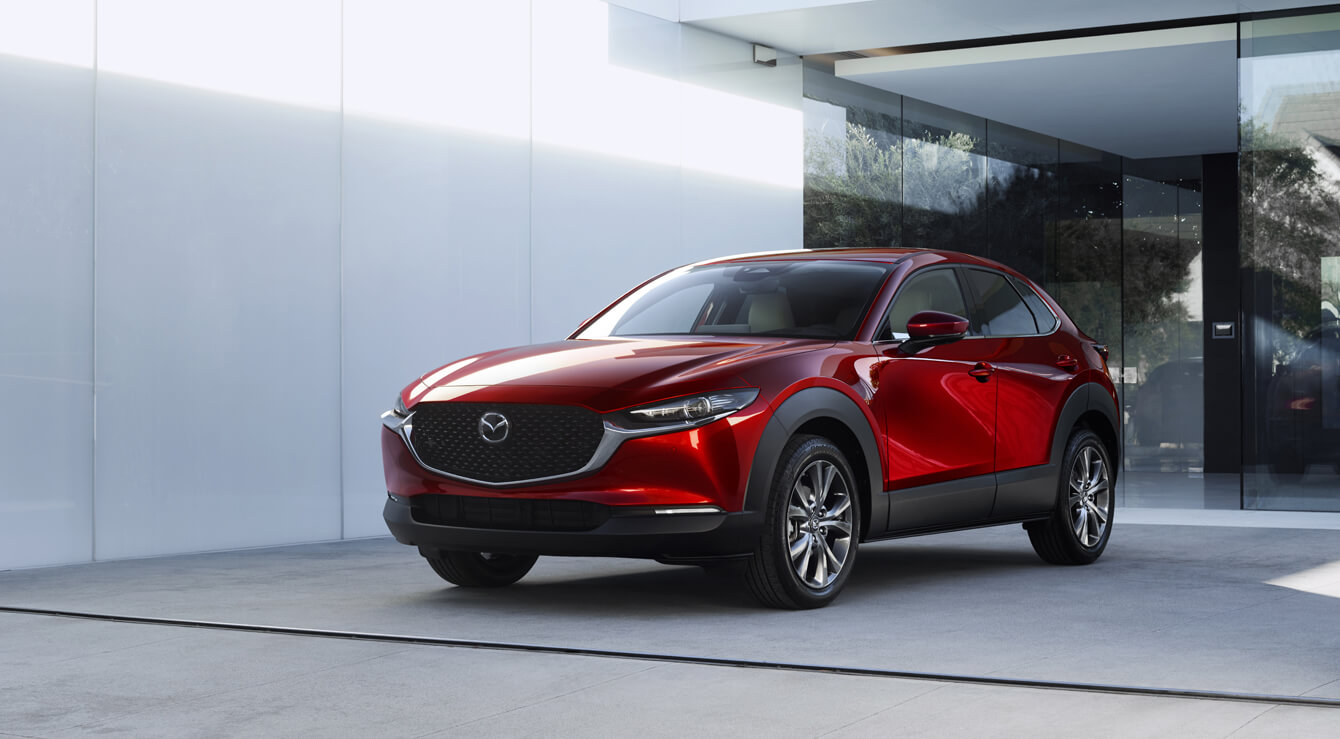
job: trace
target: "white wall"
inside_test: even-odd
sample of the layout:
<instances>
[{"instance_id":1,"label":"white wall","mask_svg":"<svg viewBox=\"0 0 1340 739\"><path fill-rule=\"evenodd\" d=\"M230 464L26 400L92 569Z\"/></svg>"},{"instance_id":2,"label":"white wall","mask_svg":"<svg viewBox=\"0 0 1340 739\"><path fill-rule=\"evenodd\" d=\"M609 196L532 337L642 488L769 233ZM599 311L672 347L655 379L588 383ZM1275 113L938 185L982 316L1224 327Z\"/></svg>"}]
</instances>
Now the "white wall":
<instances>
[{"instance_id":1,"label":"white wall","mask_svg":"<svg viewBox=\"0 0 1340 739\"><path fill-rule=\"evenodd\" d=\"M705 256L801 245L801 78L794 57L773 68L751 64L751 45L593 0L461 2L430 0L98 0L0 2L0 317L0 568L384 534L378 416L401 386L440 363L489 348L558 338L634 283L658 271Z\"/></svg>"},{"instance_id":2,"label":"white wall","mask_svg":"<svg viewBox=\"0 0 1340 739\"><path fill-rule=\"evenodd\" d=\"M339 255L340 91L338 3L321 0L288 3L287 12L266 13L264 1L99 0L95 216L96 414L94 456L95 558L112 558L339 537L340 307ZM289 48L295 37L305 38L301 55ZM162 69L171 81L148 79ZM208 88L227 84L231 95ZM234 61L243 48L245 65Z\"/></svg>"},{"instance_id":3,"label":"white wall","mask_svg":"<svg viewBox=\"0 0 1340 739\"><path fill-rule=\"evenodd\" d=\"M0 451L0 567L84 561L92 557L93 239L93 74L94 1L38 3L0 2Z\"/></svg>"}]
</instances>

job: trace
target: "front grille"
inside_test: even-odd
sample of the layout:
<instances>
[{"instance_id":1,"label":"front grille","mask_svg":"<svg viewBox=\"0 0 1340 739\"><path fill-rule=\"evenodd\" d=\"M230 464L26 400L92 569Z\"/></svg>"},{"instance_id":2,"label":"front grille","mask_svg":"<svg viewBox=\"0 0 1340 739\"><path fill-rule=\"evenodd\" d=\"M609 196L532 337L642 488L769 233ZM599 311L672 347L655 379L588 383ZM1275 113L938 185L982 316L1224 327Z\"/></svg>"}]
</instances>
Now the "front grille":
<instances>
[{"instance_id":1,"label":"front grille","mask_svg":"<svg viewBox=\"0 0 1340 739\"><path fill-rule=\"evenodd\" d=\"M604 432L603 423L598 413L577 406L431 402L418 404L413 412L410 442L421 461L429 467L459 477L493 483L506 483L568 474L581 469L593 456ZM489 443L480 435L479 424L482 416L490 412L503 414L507 418L508 434L501 443Z\"/></svg>"},{"instance_id":2,"label":"front grille","mask_svg":"<svg viewBox=\"0 0 1340 739\"><path fill-rule=\"evenodd\" d=\"M611 518L608 506L583 501L472 497L436 494L425 494L412 498L412 514L414 519L421 523L475 528L535 531L590 531Z\"/></svg>"}]
</instances>

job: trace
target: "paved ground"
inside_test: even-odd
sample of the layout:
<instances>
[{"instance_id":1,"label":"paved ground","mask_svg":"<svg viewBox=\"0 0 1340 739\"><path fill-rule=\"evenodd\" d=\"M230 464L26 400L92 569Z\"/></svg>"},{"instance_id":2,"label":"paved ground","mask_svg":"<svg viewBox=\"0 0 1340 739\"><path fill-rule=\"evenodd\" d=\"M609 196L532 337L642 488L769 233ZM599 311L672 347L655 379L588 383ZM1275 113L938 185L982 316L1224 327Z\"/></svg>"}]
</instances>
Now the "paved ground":
<instances>
[{"instance_id":1,"label":"paved ground","mask_svg":"<svg viewBox=\"0 0 1340 739\"><path fill-rule=\"evenodd\" d=\"M1107 554L1091 568L1061 568L1041 564L1016 526L868 545L842 599L826 610L797 613L760 610L734 580L640 561L544 559L523 583L502 591L465 591L444 586L411 549L383 539L0 573L0 605L145 616L985 676L1340 699L1340 531L1119 524ZM778 735L1047 735L1340 736L1340 709L981 685L265 634L0 613L0 735L45 736L98 733L150 736L277 735Z\"/></svg>"}]
</instances>

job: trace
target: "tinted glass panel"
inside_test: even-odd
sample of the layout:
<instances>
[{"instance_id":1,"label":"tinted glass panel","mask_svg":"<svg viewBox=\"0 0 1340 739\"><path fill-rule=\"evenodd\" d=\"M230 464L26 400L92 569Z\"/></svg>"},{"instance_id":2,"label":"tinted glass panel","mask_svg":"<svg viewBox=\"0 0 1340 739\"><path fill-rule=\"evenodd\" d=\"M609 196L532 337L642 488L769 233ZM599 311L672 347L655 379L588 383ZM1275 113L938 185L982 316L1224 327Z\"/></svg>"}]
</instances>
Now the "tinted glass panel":
<instances>
[{"instance_id":1,"label":"tinted glass panel","mask_svg":"<svg viewBox=\"0 0 1340 739\"><path fill-rule=\"evenodd\" d=\"M804 73L805 97L803 107L805 130L804 155L804 241L806 248L871 247L896 247L901 245L902 191L901 97L806 68Z\"/></svg>"},{"instance_id":2,"label":"tinted glass panel","mask_svg":"<svg viewBox=\"0 0 1340 739\"><path fill-rule=\"evenodd\" d=\"M1240 61L1241 154L1240 159L1242 273L1244 277L1244 438L1243 503L1246 508L1340 511L1340 316L1340 212L1336 196L1340 183L1340 38L1340 13L1252 21L1241 25L1243 57Z\"/></svg>"},{"instance_id":3,"label":"tinted glass panel","mask_svg":"<svg viewBox=\"0 0 1340 739\"><path fill-rule=\"evenodd\" d=\"M980 270L967 270L968 279L977 298L973 319L982 335L1017 335L1036 334L1038 330L1031 312L1002 274Z\"/></svg>"},{"instance_id":4,"label":"tinted glass panel","mask_svg":"<svg viewBox=\"0 0 1340 739\"><path fill-rule=\"evenodd\" d=\"M954 269L934 269L914 274L899 291L880 336L880 340L908 338L907 325L911 317L920 311L938 311L964 317L968 313Z\"/></svg>"},{"instance_id":5,"label":"tinted glass panel","mask_svg":"<svg viewBox=\"0 0 1340 739\"><path fill-rule=\"evenodd\" d=\"M1059 144L1058 139L987 120L987 210L988 256L1007 265L1040 283L1045 280L1048 254L1054 249L1057 214L1057 175Z\"/></svg>"},{"instance_id":6,"label":"tinted glass panel","mask_svg":"<svg viewBox=\"0 0 1340 739\"><path fill-rule=\"evenodd\" d=\"M599 338L611 336L704 334L763 335L821 338L852 338L889 269L880 264L809 260L794 262L760 262L712 265L678 270L655 280L621 301L580 334L578 338Z\"/></svg>"},{"instance_id":7,"label":"tinted glass panel","mask_svg":"<svg viewBox=\"0 0 1340 739\"><path fill-rule=\"evenodd\" d=\"M1205 470L1205 341L1203 327L1203 287L1201 165L1199 157L1127 162L1123 182L1123 318L1125 422L1123 426L1127 504L1192 508L1239 508L1238 479L1219 479Z\"/></svg>"},{"instance_id":8,"label":"tinted glass panel","mask_svg":"<svg viewBox=\"0 0 1340 739\"><path fill-rule=\"evenodd\" d=\"M910 98L904 98L903 146L903 233L905 245L916 248L956 250L986 256L986 221L983 206L986 187L986 123L984 119Z\"/></svg>"}]
</instances>

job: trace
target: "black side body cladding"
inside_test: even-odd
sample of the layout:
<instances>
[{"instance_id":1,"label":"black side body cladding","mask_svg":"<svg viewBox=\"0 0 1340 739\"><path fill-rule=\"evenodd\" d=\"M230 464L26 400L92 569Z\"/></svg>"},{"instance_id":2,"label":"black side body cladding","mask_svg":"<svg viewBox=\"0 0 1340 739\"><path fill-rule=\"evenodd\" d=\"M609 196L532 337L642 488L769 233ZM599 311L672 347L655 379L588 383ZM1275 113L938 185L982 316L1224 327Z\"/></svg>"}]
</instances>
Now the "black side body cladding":
<instances>
[{"instance_id":1,"label":"black side body cladding","mask_svg":"<svg viewBox=\"0 0 1340 739\"><path fill-rule=\"evenodd\" d=\"M755 453L747 484L744 511L763 512L774 479L781 451L788 440L807 422L817 419L834 419L842 423L852 434L860 445L863 460L848 459L856 475L861 475L860 468L864 464L866 475L864 492L870 508L864 524L871 531L878 531L887 517L887 498L882 493L883 469L875 434L862 411L851 398L833 388L811 387L800 391L787 398L775 412L765 428ZM879 521L878 525L871 527L870 521Z\"/></svg>"},{"instance_id":2,"label":"black side body cladding","mask_svg":"<svg viewBox=\"0 0 1340 739\"><path fill-rule=\"evenodd\" d=\"M1053 438L1050 459L1050 464L1059 468L1069 437L1069 433L1082 416L1089 412L1098 412L1104 416L1119 439L1121 426L1117 416L1117 411L1104 387L1094 382L1088 382L1077 388L1067 401L1060 414ZM1109 450L1112 454L1113 474L1121 468L1121 451L1119 441L1116 449Z\"/></svg>"}]
</instances>

